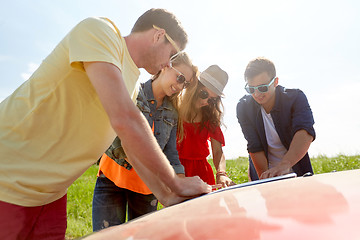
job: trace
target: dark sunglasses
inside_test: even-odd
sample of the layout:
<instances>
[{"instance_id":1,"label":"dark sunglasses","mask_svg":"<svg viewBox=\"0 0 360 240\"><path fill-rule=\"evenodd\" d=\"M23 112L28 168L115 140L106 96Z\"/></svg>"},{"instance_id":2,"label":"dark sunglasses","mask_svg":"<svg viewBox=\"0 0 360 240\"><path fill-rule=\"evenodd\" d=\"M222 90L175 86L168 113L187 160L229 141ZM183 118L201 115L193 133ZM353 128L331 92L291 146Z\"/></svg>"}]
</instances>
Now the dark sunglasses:
<instances>
[{"instance_id":1,"label":"dark sunglasses","mask_svg":"<svg viewBox=\"0 0 360 240\"><path fill-rule=\"evenodd\" d=\"M183 84L183 89L187 88L190 84L190 82L188 81L186 81L186 79L184 75L179 71L172 66L170 67L175 70L179 75L177 76L176 80L179 84Z\"/></svg>"},{"instance_id":2,"label":"dark sunglasses","mask_svg":"<svg viewBox=\"0 0 360 240\"><path fill-rule=\"evenodd\" d=\"M249 94L251 94L255 93L256 88L260 93L264 93L268 92L269 88L273 83L276 78L275 76L270 82L269 84L265 84L253 87L246 84L245 89Z\"/></svg>"},{"instance_id":3,"label":"dark sunglasses","mask_svg":"<svg viewBox=\"0 0 360 240\"><path fill-rule=\"evenodd\" d=\"M213 97L209 98L209 93L205 90L201 89L199 92L198 96L200 97L198 98L204 99L208 99L208 104L211 105L215 105L219 99L218 95L217 97Z\"/></svg>"}]
</instances>

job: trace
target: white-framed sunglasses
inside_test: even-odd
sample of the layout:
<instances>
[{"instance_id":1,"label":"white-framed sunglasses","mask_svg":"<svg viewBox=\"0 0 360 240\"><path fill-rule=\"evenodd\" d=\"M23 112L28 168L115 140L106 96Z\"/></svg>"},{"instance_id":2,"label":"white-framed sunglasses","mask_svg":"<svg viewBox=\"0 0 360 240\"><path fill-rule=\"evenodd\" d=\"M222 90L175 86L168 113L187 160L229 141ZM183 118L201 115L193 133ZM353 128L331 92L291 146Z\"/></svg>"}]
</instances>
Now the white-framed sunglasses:
<instances>
[{"instance_id":1,"label":"white-framed sunglasses","mask_svg":"<svg viewBox=\"0 0 360 240\"><path fill-rule=\"evenodd\" d=\"M255 90L258 90L258 92L263 93L265 93L269 91L269 87L273 84L276 78L276 76L268 83L270 84L265 84L257 86L248 86L248 84L245 85L245 90L250 94L256 93L255 92Z\"/></svg>"},{"instance_id":2,"label":"white-framed sunglasses","mask_svg":"<svg viewBox=\"0 0 360 240\"><path fill-rule=\"evenodd\" d=\"M179 84L183 84L183 89L187 88L190 84L190 81L186 81L186 79L183 73L180 72L180 71L173 67L171 61L170 63L170 67L174 70L179 74L176 79L176 80Z\"/></svg>"}]
</instances>

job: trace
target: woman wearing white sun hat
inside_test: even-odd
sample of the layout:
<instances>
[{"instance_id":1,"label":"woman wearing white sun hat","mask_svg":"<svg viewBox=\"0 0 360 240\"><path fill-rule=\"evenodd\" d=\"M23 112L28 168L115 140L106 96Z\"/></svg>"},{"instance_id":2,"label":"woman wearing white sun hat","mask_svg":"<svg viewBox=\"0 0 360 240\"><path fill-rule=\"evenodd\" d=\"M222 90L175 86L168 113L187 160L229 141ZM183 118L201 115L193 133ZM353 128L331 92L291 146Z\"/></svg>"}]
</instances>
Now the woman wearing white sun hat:
<instances>
[{"instance_id":1,"label":"woman wearing white sun hat","mask_svg":"<svg viewBox=\"0 0 360 240\"><path fill-rule=\"evenodd\" d=\"M213 171L206 158L210 153L208 141L210 140L212 149L213 161L216 171L216 183L220 184L224 187L235 184L227 175L226 170L226 161L222 149L225 144L224 137L221 128L222 110L223 106L221 100L224 95L223 90L228 81L228 74L217 65L212 65L201 73L198 84L192 88L189 88L185 93L181 105L186 107L180 109L179 115L183 120L183 124L184 134L183 138L178 138L178 143L177 147L179 154L180 161L185 168L185 176L198 176L210 185L215 185L215 180Z\"/></svg>"}]
</instances>

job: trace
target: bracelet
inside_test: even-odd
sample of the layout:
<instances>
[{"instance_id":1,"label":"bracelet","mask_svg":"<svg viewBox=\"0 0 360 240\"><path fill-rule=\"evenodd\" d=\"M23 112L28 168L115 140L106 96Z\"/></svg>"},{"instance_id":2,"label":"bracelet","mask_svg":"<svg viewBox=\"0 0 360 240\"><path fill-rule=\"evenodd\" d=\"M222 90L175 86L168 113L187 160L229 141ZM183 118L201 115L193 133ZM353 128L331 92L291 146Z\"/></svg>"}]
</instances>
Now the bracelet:
<instances>
[{"instance_id":1,"label":"bracelet","mask_svg":"<svg viewBox=\"0 0 360 240\"><path fill-rule=\"evenodd\" d=\"M216 177L221 176L227 176L227 175L226 171L219 171L216 173Z\"/></svg>"}]
</instances>

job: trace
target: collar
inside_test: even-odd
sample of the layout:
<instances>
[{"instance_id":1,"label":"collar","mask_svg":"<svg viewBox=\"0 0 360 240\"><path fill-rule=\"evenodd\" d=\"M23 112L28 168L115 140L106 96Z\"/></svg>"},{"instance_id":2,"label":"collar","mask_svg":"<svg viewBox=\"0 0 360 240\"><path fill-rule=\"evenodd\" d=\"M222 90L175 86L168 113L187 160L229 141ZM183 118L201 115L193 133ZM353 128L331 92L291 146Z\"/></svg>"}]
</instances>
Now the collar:
<instances>
[{"instance_id":1,"label":"collar","mask_svg":"<svg viewBox=\"0 0 360 240\"><path fill-rule=\"evenodd\" d=\"M285 88L283 86L279 85L278 85L275 90L275 104L273 108L270 112L275 111L280 111L280 107L281 103L280 104L281 93L284 92ZM248 95L251 100L255 105L257 110L260 111L261 109L261 105L255 101L251 95Z\"/></svg>"},{"instance_id":2,"label":"collar","mask_svg":"<svg viewBox=\"0 0 360 240\"><path fill-rule=\"evenodd\" d=\"M153 96L152 83L152 79L151 79L147 81L143 84L142 85L142 89L143 87L144 94L147 100L147 101L151 102L149 101L155 101L154 94Z\"/></svg>"},{"instance_id":3,"label":"collar","mask_svg":"<svg viewBox=\"0 0 360 240\"><path fill-rule=\"evenodd\" d=\"M150 79L142 85L142 86L144 93L145 96L148 102L154 101L156 102L155 98L153 94L152 83L152 81L154 80ZM175 109L170 101L168 96L165 96L164 101L163 99L162 107L165 109L171 110Z\"/></svg>"},{"instance_id":4,"label":"collar","mask_svg":"<svg viewBox=\"0 0 360 240\"><path fill-rule=\"evenodd\" d=\"M284 90L284 86L283 88L281 85L278 85L275 90L275 104L272 110L270 111L280 111L280 98L281 92L285 91Z\"/></svg>"}]
</instances>

